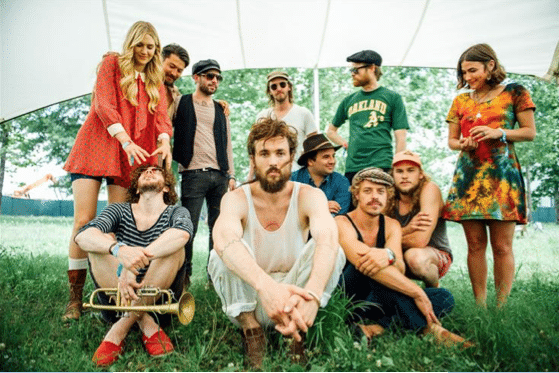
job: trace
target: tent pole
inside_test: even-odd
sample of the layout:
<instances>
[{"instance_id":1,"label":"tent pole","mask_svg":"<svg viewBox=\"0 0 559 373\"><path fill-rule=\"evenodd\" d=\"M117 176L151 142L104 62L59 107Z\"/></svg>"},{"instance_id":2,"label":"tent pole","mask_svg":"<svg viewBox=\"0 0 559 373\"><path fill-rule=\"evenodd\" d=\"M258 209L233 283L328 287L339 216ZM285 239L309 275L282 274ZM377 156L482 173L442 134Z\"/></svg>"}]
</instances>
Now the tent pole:
<instances>
[{"instance_id":1,"label":"tent pole","mask_svg":"<svg viewBox=\"0 0 559 373\"><path fill-rule=\"evenodd\" d=\"M320 131L320 98L319 75L318 68L316 65L313 70L313 103L314 115L317 126L319 129L319 133Z\"/></svg>"},{"instance_id":2,"label":"tent pole","mask_svg":"<svg viewBox=\"0 0 559 373\"><path fill-rule=\"evenodd\" d=\"M104 17L105 21L106 30L108 45L108 50L112 51L112 46L110 34L109 20L108 15L106 0L102 0Z\"/></svg>"}]
</instances>

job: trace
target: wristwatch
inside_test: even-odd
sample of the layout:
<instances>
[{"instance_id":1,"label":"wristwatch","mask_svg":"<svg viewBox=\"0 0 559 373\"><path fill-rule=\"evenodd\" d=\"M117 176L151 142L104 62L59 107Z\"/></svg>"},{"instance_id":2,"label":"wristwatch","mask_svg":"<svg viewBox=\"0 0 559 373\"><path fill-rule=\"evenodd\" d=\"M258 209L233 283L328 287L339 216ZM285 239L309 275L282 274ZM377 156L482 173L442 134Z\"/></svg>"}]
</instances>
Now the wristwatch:
<instances>
[{"instance_id":1,"label":"wristwatch","mask_svg":"<svg viewBox=\"0 0 559 373\"><path fill-rule=\"evenodd\" d=\"M396 259L395 253L389 248L384 249L387 251L389 261L389 265L391 265L395 263Z\"/></svg>"}]
</instances>

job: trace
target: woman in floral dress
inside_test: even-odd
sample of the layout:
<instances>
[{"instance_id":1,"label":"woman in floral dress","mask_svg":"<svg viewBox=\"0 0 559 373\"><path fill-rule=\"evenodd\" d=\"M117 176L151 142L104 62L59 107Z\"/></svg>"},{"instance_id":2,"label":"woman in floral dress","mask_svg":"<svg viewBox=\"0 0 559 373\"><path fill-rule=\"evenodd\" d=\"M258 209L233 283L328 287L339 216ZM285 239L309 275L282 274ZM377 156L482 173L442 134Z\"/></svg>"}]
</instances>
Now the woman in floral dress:
<instances>
[{"instance_id":1,"label":"woman in floral dress","mask_svg":"<svg viewBox=\"0 0 559 373\"><path fill-rule=\"evenodd\" d=\"M532 141L536 133L534 118L535 106L525 88L516 83L500 84L507 76L492 48L486 44L477 44L467 49L460 57L457 68L458 88L468 88L472 90L459 95L455 98L447 118L449 129L448 145L451 149L460 151L452 183L443 213L445 219L462 223L468 245L468 268L475 299L479 305L485 306L487 295L487 266L485 254L488 240L491 244L494 261L494 275L498 306L502 306L506 301L511 290L515 269L512 247L515 225L527 223L525 187L519 163L514 148L514 142Z\"/></svg>"}]
</instances>

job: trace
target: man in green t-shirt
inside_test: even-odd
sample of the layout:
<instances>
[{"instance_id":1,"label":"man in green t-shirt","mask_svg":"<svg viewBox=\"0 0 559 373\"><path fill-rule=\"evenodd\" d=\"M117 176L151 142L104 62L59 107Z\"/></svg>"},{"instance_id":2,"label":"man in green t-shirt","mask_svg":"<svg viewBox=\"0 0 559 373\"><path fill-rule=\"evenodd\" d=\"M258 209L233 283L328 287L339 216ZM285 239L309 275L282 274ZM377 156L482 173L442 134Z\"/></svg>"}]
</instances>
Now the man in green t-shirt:
<instances>
[{"instance_id":1,"label":"man in green t-shirt","mask_svg":"<svg viewBox=\"0 0 559 373\"><path fill-rule=\"evenodd\" d=\"M406 135L409 128L405 108L400 95L378 84L382 73L381 67L382 59L379 54L371 50L364 50L350 56L346 59L353 66L350 70L354 87L362 87L362 89L346 97L339 106L334 118L327 131L327 135L333 142L346 148L348 153L346 162L345 175L351 184L354 175L359 171L368 167L378 167L386 171L390 170L394 153L402 151L406 149ZM338 129L349 118L350 132L349 142L338 134ZM392 130L394 131L395 143L395 152L392 146Z\"/></svg>"}]
</instances>

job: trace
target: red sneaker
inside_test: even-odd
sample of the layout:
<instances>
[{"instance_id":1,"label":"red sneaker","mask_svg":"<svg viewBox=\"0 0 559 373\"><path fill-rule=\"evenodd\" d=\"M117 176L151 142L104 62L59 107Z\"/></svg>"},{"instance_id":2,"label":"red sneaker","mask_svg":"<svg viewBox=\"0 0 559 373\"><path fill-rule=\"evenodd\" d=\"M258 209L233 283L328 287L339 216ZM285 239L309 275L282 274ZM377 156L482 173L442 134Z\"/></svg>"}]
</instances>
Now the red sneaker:
<instances>
[{"instance_id":1,"label":"red sneaker","mask_svg":"<svg viewBox=\"0 0 559 373\"><path fill-rule=\"evenodd\" d=\"M102 341L102 342L94 354L92 360L98 366L107 366L112 364L117 361L122 352L124 341L123 341L118 345L108 341Z\"/></svg>"},{"instance_id":2,"label":"red sneaker","mask_svg":"<svg viewBox=\"0 0 559 373\"><path fill-rule=\"evenodd\" d=\"M148 353L152 356L162 356L170 353L175 349L170 339L162 329L159 329L158 331L149 338L147 338L143 333L142 340Z\"/></svg>"}]
</instances>

